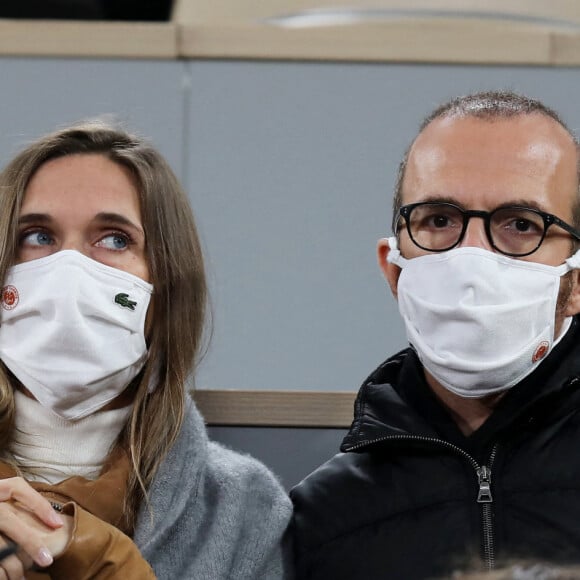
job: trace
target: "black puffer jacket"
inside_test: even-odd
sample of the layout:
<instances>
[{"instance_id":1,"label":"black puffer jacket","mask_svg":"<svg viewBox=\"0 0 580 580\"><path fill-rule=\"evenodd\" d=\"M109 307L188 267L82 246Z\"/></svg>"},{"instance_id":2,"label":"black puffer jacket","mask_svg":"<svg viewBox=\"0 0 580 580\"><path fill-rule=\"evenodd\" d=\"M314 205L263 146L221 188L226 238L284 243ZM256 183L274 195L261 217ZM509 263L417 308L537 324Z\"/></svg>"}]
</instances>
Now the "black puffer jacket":
<instances>
[{"instance_id":1,"label":"black puffer jacket","mask_svg":"<svg viewBox=\"0 0 580 580\"><path fill-rule=\"evenodd\" d=\"M407 349L382 364L364 383L356 401L354 422L342 445L342 451L299 484L291 493L295 506L294 537L298 566L298 579L337 580L366 580L448 578L452 570L469 567L480 557L490 566L505 558L527 558L580 562L580 323L575 319L568 333L537 370L505 395L490 418L472 435L465 438L426 385L416 354Z\"/></svg>"}]
</instances>

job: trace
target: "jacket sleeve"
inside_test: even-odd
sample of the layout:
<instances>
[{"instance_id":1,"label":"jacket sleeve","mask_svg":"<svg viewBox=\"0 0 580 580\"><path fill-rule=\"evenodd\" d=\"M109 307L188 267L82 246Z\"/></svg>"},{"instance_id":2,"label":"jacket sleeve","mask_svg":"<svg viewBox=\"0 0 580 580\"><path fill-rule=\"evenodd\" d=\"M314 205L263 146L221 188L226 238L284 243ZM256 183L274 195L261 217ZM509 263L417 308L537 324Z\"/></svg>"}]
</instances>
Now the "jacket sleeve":
<instances>
[{"instance_id":1,"label":"jacket sleeve","mask_svg":"<svg viewBox=\"0 0 580 580\"><path fill-rule=\"evenodd\" d=\"M129 537L113 526L101 520L73 503L67 503L63 509L63 513L73 517L73 531L71 539L63 552L47 570L52 578L56 580L99 580L124 578L122 580L147 580L156 578L155 574L140 553L137 547Z\"/></svg>"}]
</instances>

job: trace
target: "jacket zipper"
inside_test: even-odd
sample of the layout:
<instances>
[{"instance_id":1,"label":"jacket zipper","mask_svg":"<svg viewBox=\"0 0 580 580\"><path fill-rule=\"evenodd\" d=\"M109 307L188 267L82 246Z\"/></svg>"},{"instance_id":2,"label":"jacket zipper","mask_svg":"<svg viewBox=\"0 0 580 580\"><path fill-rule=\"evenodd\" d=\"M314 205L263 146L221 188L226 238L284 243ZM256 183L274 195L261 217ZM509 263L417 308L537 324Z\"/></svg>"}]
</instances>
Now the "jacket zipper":
<instances>
[{"instance_id":1,"label":"jacket zipper","mask_svg":"<svg viewBox=\"0 0 580 580\"><path fill-rule=\"evenodd\" d=\"M493 528L493 511L491 505L493 501L491 490L491 471L497 452L498 443L493 446L487 465L480 465L474 458L461 448L444 440L430 437L414 435L391 435L359 443L349 447L347 451L355 451L364 447L389 440L413 440L442 446L461 456L469 462L477 475L478 487L477 503L481 504L482 538L482 558L486 570L493 570L495 565L495 550Z\"/></svg>"},{"instance_id":2,"label":"jacket zipper","mask_svg":"<svg viewBox=\"0 0 580 580\"><path fill-rule=\"evenodd\" d=\"M497 442L491 452L488 462L488 466L483 465L477 469L479 488L477 501L481 506L483 533L483 560L485 568L489 571L494 569L495 565L495 551L493 529L493 515L492 506L493 498L491 492L491 471L497 452Z\"/></svg>"}]
</instances>

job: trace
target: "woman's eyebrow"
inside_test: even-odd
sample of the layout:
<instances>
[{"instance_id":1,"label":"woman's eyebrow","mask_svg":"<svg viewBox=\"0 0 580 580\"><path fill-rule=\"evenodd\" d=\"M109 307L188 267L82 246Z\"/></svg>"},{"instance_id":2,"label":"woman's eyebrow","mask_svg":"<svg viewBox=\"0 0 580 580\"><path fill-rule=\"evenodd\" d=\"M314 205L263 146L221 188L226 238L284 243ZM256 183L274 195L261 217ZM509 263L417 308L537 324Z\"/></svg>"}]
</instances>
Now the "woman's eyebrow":
<instances>
[{"instance_id":1,"label":"woman's eyebrow","mask_svg":"<svg viewBox=\"0 0 580 580\"><path fill-rule=\"evenodd\" d=\"M119 213L102 211L98 213L92 220L95 223L111 227L123 227L128 228L133 231L133 235L145 240L145 231L142 226L129 219L129 218Z\"/></svg>"},{"instance_id":2,"label":"woman's eyebrow","mask_svg":"<svg viewBox=\"0 0 580 580\"><path fill-rule=\"evenodd\" d=\"M124 226L132 229L143 237L145 235L143 227L132 221L124 215L113 212L100 212L94 216L93 221L104 224ZM18 221L21 226L35 223L46 224L54 222L54 219L49 214L41 213L28 213L20 216Z\"/></svg>"},{"instance_id":3,"label":"woman's eyebrow","mask_svg":"<svg viewBox=\"0 0 580 580\"><path fill-rule=\"evenodd\" d=\"M144 232L143 227L137 224L125 216L124 215L112 212L101 212L96 214L93 220L101 223L113 225L120 225L132 228L137 232L143 236L144 236Z\"/></svg>"},{"instance_id":4,"label":"woman's eyebrow","mask_svg":"<svg viewBox=\"0 0 580 580\"><path fill-rule=\"evenodd\" d=\"M30 213L24 214L19 216L18 223L24 225L32 223L49 223L53 221L49 214L37 213Z\"/></svg>"}]
</instances>

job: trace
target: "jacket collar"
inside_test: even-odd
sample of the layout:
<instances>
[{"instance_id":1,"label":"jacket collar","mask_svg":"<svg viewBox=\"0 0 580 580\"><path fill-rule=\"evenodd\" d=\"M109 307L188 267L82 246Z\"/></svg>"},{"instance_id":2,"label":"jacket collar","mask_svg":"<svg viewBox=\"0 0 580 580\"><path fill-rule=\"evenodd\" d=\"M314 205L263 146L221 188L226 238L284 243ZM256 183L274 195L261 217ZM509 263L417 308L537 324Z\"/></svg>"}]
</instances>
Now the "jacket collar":
<instances>
[{"instance_id":1,"label":"jacket collar","mask_svg":"<svg viewBox=\"0 0 580 580\"><path fill-rule=\"evenodd\" d=\"M440 403L426 383L421 364L413 350L405 349L382 363L363 383L356 400L354 421L341 446L341 451L355 451L372 443L402 435L409 435L444 439L464 447L468 444L480 446L511 428L516 428L522 421L545 420L555 413L563 413L580 406L580 320L576 317L566 335L537 369L517 385L508 391L484 425L469 437L463 436L448 413Z\"/></svg>"}]
</instances>

